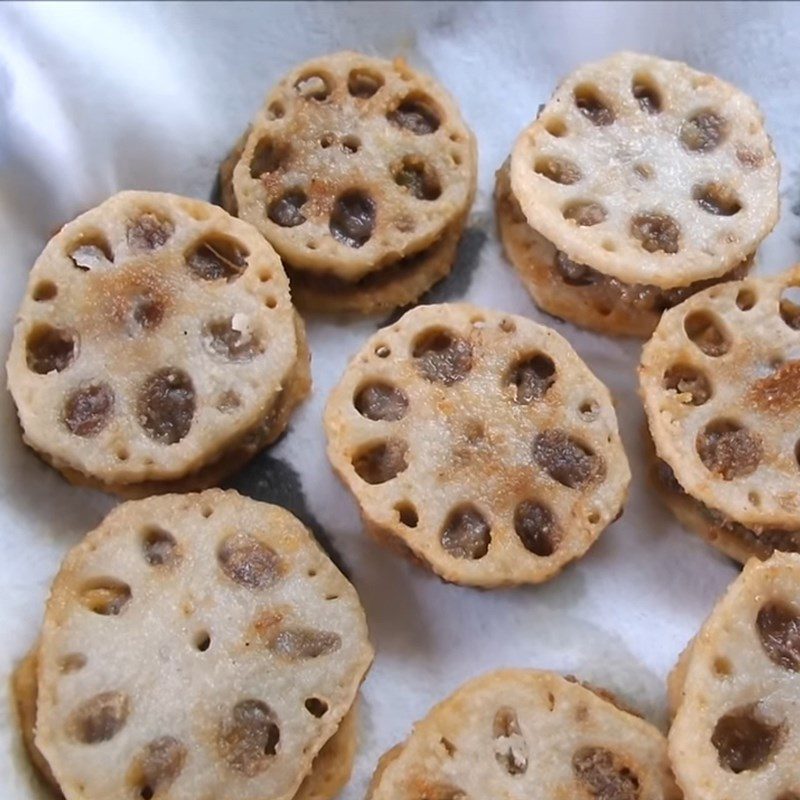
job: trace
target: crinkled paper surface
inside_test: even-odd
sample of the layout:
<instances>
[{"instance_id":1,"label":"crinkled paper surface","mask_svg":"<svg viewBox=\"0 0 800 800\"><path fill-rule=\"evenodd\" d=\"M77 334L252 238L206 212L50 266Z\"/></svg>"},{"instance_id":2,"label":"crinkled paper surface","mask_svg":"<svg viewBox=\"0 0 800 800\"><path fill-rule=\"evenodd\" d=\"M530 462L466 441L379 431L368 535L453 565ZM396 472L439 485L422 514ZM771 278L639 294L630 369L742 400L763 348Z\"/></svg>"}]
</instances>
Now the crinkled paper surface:
<instances>
[{"instance_id":1,"label":"crinkled paper surface","mask_svg":"<svg viewBox=\"0 0 800 800\"><path fill-rule=\"evenodd\" d=\"M468 300L555 324L613 392L635 477L625 514L584 558L549 585L488 593L445 585L365 538L353 502L334 477L325 457L321 416L325 398L351 355L382 320L309 319L315 388L284 439L231 482L256 498L285 504L310 525L356 584L367 611L378 658L365 686L357 770L343 798L360 800L379 755L407 734L414 720L470 676L500 666L535 666L569 672L617 691L659 724L665 720L665 675L736 571L735 565L681 529L646 487L642 413L634 379L641 343L603 338L548 319L537 311L499 250L491 210L492 175L559 78L579 63L625 48L653 52L720 75L752 94L762 107L782 165L782 219L761 250L758 272L772 272L800 260L800 6L788 4L612 3L481 4L416 4L149 3L0 5L0 328L0 350L7 352L14 315L35 257L57 226L121 188L141 188L209 198L217 166L272 84L294 63L343 47L405 59L434 75L455 95L480 141L480 189L454 274L430 294L429 301ZM9 396L0 395L0 622L4 636L0 657L0 798L37 797L16 734L5 687L11 668L36 638L48 587L63 555L116 501L98 493L72 488L22 445Z\"/></svg>"}]
</instances>

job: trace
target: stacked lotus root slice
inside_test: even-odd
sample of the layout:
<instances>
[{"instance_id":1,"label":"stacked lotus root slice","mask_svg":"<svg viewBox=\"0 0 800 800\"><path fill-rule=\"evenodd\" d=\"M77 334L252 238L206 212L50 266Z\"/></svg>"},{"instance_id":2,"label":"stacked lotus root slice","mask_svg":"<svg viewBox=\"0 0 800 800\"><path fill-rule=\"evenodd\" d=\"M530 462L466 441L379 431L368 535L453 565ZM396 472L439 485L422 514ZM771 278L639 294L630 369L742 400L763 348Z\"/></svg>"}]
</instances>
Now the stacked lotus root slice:
<instances>
[{"instance_id":1,"label":"stacked lotus root slice","mask_svg":"<svg viewBox=\"0 0 800 800\"><path fill-rule=\"evenodd\" d=\"M198 201L160 193L122 192L64 226L50 241L33 267L17 321L7 367L9 387L17 407L26 442L74 483L93 485L128 496L214 485L283 432L293 410L310 390L309 356L302 323L291 304L288 282L278 256L255 229L214 206Z\"/></svg>"},{"instance_id":2,"label":"stacked lotus root slice","mask_svg":"<svg viewBox=\"0 0 800 800\"><path fill-rule=\"evenodd\" d=\"M358 502L368 531L416 558L448 581L484 587L542 582L556 575L565 564L583 555L608 524L620 515L631 477L609 392L559 334L527 319L460 304L416 307L398 322L374 335L354 358L331 395L324 416L331 462Z\"/></svg>"},{"instance_id":3,"label":"stacked lotus root slice","mask_svg":"<svg viewBox=\"0 0 800 800\"><path fill-rule=\"evenodd\" d=\"M367 800L477 800L481 798L573 798L605 800L677 800L680 796L669 770L666 740L658 730L640 718L615 706L604 695L552 673L523 670L493 672L470 682L432 710L425 719L418 723L407 740L384 755L374 776Z\"/></svg>"},{"instance_id":4,"label":"stacked lotus root slice","mask_svg":"<svg viewBox=\"0 0 800 800\"><path fill-rule=\"evenodd\" d=\"M645 346L640 367L640 385L655 450L654 478L660 493L676 515L688 527L742 564L751 556L766 558L775 550L800 551L800 417L797 401L800 384L800 305L796 301L800 288L800 265L777 277L728 283L705 290L665 314L651 340Z\"/></svg>"},{"instance_id":5,"label":"stacked lotus root slice","mask_svg":"<svg viewBox=\"0 0 800 800\"><path fill-rule=\"evenodd\" d=\"M307 62L294 69L270 92L263 107L220 170L222 195L225 208L255 226L277 250L287 267L295 300L301 307L325 311L378 312L411 303L450 271L476 187L477 155L475 138L462 119L457 105L441 86L398 60L391 62L345 51Z\"/></svg>"},{"instance_id":6,"label":"stacked lotus root slice","mask_svg":"<svg viewBox=\"0 0 800 800\"><path fill-rule=\"evenodd\" d=\"M674 719L669 736L669 751L675 774L687 800L796 800L800 795L800 714L797 700L800 675L800 555L776 552L768 561L751 560L726 593L682 656L670 678L670 700Z\"/></svg>"},{"instance_id":7,"label":"stacked lotus root slice","mask_svg":"<svg viewBox=\"0 0 800 800\"><path fill-rule=\"evenodd\" d=\"M518 138L509 160L498 174L496 193L498 225L505 250L537 304L548 313L601 332L647 337L652 333L662 312L706 286L745 276L759 243L777 222L779 167L756 104L735 87L680 63L632 53L622 53L577 69L560 85L534 121Z\"/></svg>"},{"instance_id":8,"label":"stacked lotus root slice","mask_svg":"<svg viewBox=\"0 0 800 800\"><path fill-rule=\"evenodd\" d=\"M354 710L358 689L372 659L364 614L355 591L297 519L284 510L217 489L198 494L156 496L123 504L68 554L54 582L38 645L17 671L14 686L25 742L33 761L54 789L70 800L86 797L123 800L215 798L219 800L331 800L349 778L356 744Z\"/></svg>"}]
</instances>

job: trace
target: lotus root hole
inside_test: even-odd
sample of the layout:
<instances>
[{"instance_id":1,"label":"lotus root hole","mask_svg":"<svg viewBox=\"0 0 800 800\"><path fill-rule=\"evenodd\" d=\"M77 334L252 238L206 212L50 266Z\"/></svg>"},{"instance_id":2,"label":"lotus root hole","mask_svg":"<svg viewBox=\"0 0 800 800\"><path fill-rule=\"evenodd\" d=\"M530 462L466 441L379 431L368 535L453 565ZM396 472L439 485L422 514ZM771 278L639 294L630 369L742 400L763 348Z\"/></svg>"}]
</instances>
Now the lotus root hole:
<instances>
[{"instance_id":1,"label":"lotus root hole","mask_svg":"<svg viewBox=\"0 0 800 800\"><path fill-rule=\"evenodd\" d=\"M581 227L590 227L602 223L607 217L607 213L605 209L601 204L594 201L589 201L583 200L570 203L564 208L562 213L565 219L575 222L575 224Z\"/></svg>"},{"instance_id":2,"label":"lotus root hole","mask_svg":"<svg viewBox=\"0 0 800 800\"><path fill-rule=\"evenodd\" d=\"M661 113L663 103L660 91L654 78L650 75L642 73L637 73L633 79L631 89L633 96L637 101L641 110L650 115Z\"/></svg>"},{"instance_id":3,"label":"lotus root hole","mask_svg":"<svg viewBox=\"0 0 800 800\"><path fill-rule=\"evenodd\" d=\"M706 184L696 185L693 189L692 196L695 201L704 211L717 216L733 216L741 210L742 206L735 192L730 186L717 182L711 182Z\"/></svg>"},{"instance_id":4,"label":"lotus root hole","mask_svg":"<svg viewBox=\"0 0 800 800\"><path fill-rule=\"evenodd\" d=\"M749 170L757 169L763 165L764 159L763 154L747 146L741 145L736 148L736 157L742 166Z\"/></svg>"},{"instance_id":5,"label":"lotus root hole","mask_svg":"<svg viewBox=\"0 0 800 800\"><path fill-rule=\"evenodd\" d=\"M201 652L205 652L211 647L211 639L210 634L206 631L200 631L195 634L193 641L195 649Z\"/></svg>"},{"instance_id":6,"label":"lotus root hole","mask_svg":"<svg viewBox=\"0 0 800 800\"><path fill-rule=\"evenodd\" d=\"M723 679L729 678L733 673L733 667L729 659L723 656L718 656L714 658L712 667L714 673L718 678Z\"/></svg>"},{"instance_id":7,"label":"lotus root hole","mask_svg":"<svg viewBox=\"0 0 800 800\"><path fill-rule=\"evenodd\" d=\"M706 311L693 311L684 319L684 330L689 340L693 342L705 355L715 358L725 355L730 349L731 343L721 321L713 313Z\"/></svg>"},{"instance_id":8,"label":"lotus root hole","mask_svg":"<svg viewBox=\"0 0 800 800\"><path fill-rule=\"evenodd\" d=\"M556 381L556 367L554 361L548 356L542 353L537 353L526 357L515 364L510 371L507 380L508 385L514 387L514 401L518 404L527 405L543 399Z\"/></svg>"},{"instance_id":9,"label":"lotus root hole","mask_svg":"<svg viewBox=\"0 0 800 800\"><path fill-rule=\"evenodd\" d=\"M568 130L565 121L560 117L549 117L544 122L545 129L549 134L555 138L561 138L567 135Z\"/></svg>"},{"instance_id":10,"label":"lotus root hole","mask_svg":"<svg viewBox=\"0 0 800 800\"><path fill-rule=\"evenodd\" d=\"M533 442L533 456L536 463L554 480L566 487L573 489L581 489L592 483L605 477L605 461L590 448L561 430L552 429L538 433Z\"/></svg>"},{"instance_id":11,"label":"lotus root hole","mask_svg":"<svg viewBox=\"0 0 800 800\"><path fill-rule=\"evenodd\" d=\"M284 166L288 160L291 152L290 146L286 143L275 143L270 137L263 137L255 146L250 164L250 174L253 179L258 180L265 174L272 173Z\"/></svg>"},{"instance_id":12,"label":"lotus root hole","mask_svg":"<svg viewBox=\"0 0 800 800\"><path fill-rule=\"evenodd\" d=\"M147 743L139 752L133 761L129 775L129 780L139 791L139 797L143 800L151 800L172 784L182 771L185 764L187 753L186 747L173 736L164 736Z\"/></svg>"},{"instance_id":13,"label":"lotus root hole","mask_svg":"<svg viewBox=\"0 0 800 800\"><path fill-rule=\"evenodd\" d=\"M755 507L760 507L761 503L761 497L759 493L755 491L748 492L748 501Z\"/></svg>"},{"instance_id":14,"label":"lotus root hole","mask_svg":"<svg viewBox=\"0 0 800 800\"><path fill-rule=\"evenodd\" d=\"M791 286L785 288L781 295L779 303L779 311L782 319L789 327L795 330L800 330L800 286Z\"/></svg>"},{"instance_id":15,"label":"lotus root hole","mask_svg":"<svg viewBox=\"0 0 800 800\"><path fill-rule=\"evenodd\" d=\"M413 504L407 501L399 503L395 506L395 510L398 515L400 523L406 527L412 529L417 527L419 520L418 514Z\"/></svg>"},{"instance_id":16,"label":"lotus root hole","mask_svg":"<svg viewBox=\"0 0 800 800\"><path fill-rule=\"evenodd\" d=\"M669 215L657 212L646 212L632 217L630 225L630 233L643 249L651 253L662 252L666 254L676 254L680 248L681 231L677 222Z\"/></svg>"},{"instance_id":17,"label":"lotus root hole","mask_svg":"<svg viewBox=\"0 0 800 800\"><path fill-rule=\"evenodd\" d=\"M573 185L582 179L582 173L578 166L573 162L566 159L552 156L540 156L535 160L534 167L534 172L553 182L564 185Z\"/></svg>"},{"instance_id":18,"label":"lotus root hole","mask_svg":"<svg viewBox=\"0 0 800 800\"><path fill-rule=\"evenodd\" d=\"M491 542L491 528L484 516L474 505L468 504L459 507L451 511L446 520L440 535L440 542L444 550L454 558L476 560L484 557L487 553Z\"/></svg>"},{"instance_id":19,"label":"lotus root hole","mask_svg":"<svg viewBox=\"0 0 800 800\"><path fill-rule=\"evenodd\" d=\"M58 289L55 283L49 280L42 280L36 284L33 290L32 295L33 300L37 302L45 302L54 299L57 295Z\"/></svg>"},{"instance_id":20,"label":"lotus root hole","mask_svg":"<svg viewBox=\"0 0 800 800\"><path fill-rule=\"evenodd\" d=\"M757 299L755 292L750 288L741 288L737 294L736 300L736 304L739 309L743 311L747 311L752 309L756 305ZM800 308L797 309L800 313Z\"/></svg>"},{"instance_id":21,"label":"lotus root hole","mask_svg":"<svg viewBox=\"0 0 800 800\"><path fill-rule=\"evenodd\" d=\"M337 652L342 646L341 636L334 632L301 627L282 629L273 637L269 645L271 650L284 658L294 661L301 661L319 658Z\"/></svg>"},{"instance_id":22,"label":"lotus root hole","mask_svg":"<svg viewBox=\"0 0 800 800\"><path fill-rule=\"evenodd\" d=\"M308 201L308 197L302 189L288 189L278 198L270 203L267 212L267 217L282 228L295 228L306 221L306 215L302 212L303 207Z\"/></svg>"},{"instance_id":23,"label":"lotus root hole","mask_svg":"<svg viewBox=\"0 0 800 800\"><path fill-rule=\"evenodd\" d=\"M377 345L374 351L376 356L383 359L388 357L392 353L389 347L385 345Z\"/></svg>"},{"instance_id":24,"label":"lotus root hole","mask_svg":"<svg viewBox=\"0 0 800 800\"><path fill-rule=\"evenodd\" d=\"M321 136L319 142L321 148L326 149L330 148L335 142L335 135L329 132L327 132Z\"/></svg>"},{"instance_id":25,"label":"lotus root hole","mask_svg":"<svg viewBox=\"0 0 800 800\"><path fill-rule=\"evenodd\" d=\"M332 89L332 84L329 78L323 75L316 73L312 73L300 77L295 83L295 89L300 97L309 100L321 102L325 100L330 96Z\"/></svg>"},{"instance_id":26,"label":"lotus root hole","mask_svg":"<svg viewBox=\"0 0 800 800\"><path fill-rule=\"evenodd\" d=\"M274 550L250 534L240 532L227 536L221 543L217 551L218 564L223 573L233 582L252 590L259 590L271 587L281 578L284 571L282 561Z\"/></svg>"},{"instance_id":27,"label":"lotus root hole","mask_svg":"<svg viewBox=\"0 0 800 800\"><path fill-rule=\"evenodd\" d=\"M206 519L210 518L214 513L213 509L209 506L204 506L201 510L201 516Z\"/></svg>"},{"instance_id":28,"label":"lotus root hole","mask_svg":"<svg viewBox=\"0 0 800 800\"><path fill-rule=\"evenodd\" d=\"M153 212L146 212L141 214L135 219L129 222L126 232L126 238L129 248L133 251L139 253L146 253L161 248L167 243L174 233L174 223L163 215Z\"/></svg>"},{"instance_id":29,"label":"lotus root hole","mask_svg":"<svg viewBox=\"0 0 800 800\"><path fill-rule=\"evenodd\" d=\"M687 151L701 154L713 151L723 142L727 135L728 129L728 124L725 118L711 109L705 109L697 112L685 120L681 127L679 137L682 145Z\"/></svg>"},{"instance_id":30,"label":"lotus root hole","mask_svg":"<svg viewBox=\"0 0 800 800\"><path fill-rule=\"evenodd\" d=\"M655 170L650 164L644 163L639 163L633 166L634 171L639 178L646 181L652 180L655 175Z\"/></svg>"},{"instance_id":31,"label":"lotus root hole","mask_svg":"<svg viewBox=\"0 0 800 800\"><path fill-rule=\"evenodd\" d=\"M67 249L68 256L75 267L83 271L98 269L113 263L114 258L110 245L104 236L100 234L90 234L81 236L80 240Z\"/></svg>"},{"instance_id":32,"label":"lotus root hole","mask_svg":"<svg viewBox=\"0 0 800 800\"><path fill-rule=\"evenodd\" d=\"M101 383L82 387L73 391L69 396L64 406L63 415L63 421L68 430L73 434L81 437L88 438L98 435L107 425L113 415L114 405L114 393L106 383Z\"/></svg>"},{"instance_id":33,"label":"lotus root hole","mask_svg":"<svg viewBox=\"0 0 800 800\"><path fill-rule=\"evenodd\" d=\"M514 526L516 533L526 550L540 557L549 557L555 552L559 545L562 537L562 532L555 517L550 509L542 503L525 499L516 507L514 515Z\"/></svg>"},{"instance_id":34,"label":"lotus root hole","mask_svg":"<svg viewBox=\"0 0 800 800\"><path fill-rule=\"evenodd\" d=\"M359 414L368 419L375 421L400 421L406 414L409 402L406 393L400 388L384 382L375 381L367 384L358 390L354 399L354 405Z\"/></svg>"},{"instance_id":35,"label":"lotus root hole","mask_svg":"<svg viewBox=\"0 0 800 800\"><path fill-rule=\"evenodd\" d=\"M230 768L251 779L266 769L277 752L280 740L280 730L276 716L270 707L262 701L253 699L238 701L229 717L221 723L219 735L219 749Z\"/></svg>"},{"instance_id":36,"label":"lotus root hole","mask_svg":"<svg viewBox=\"0 0 800 800\"><path fill-rule=\"evenodd\" d=\"M26 345L26 358L28 368L37 374L44 375L54 372L60 372L67 368L76 358L77 342L73 334L65 330L42 323L35 326L27 336Z\"/></svg>"},{"instance_id":37,"label":"lotus root hole","mask_svg":"<svg viewBox=\"0 0 800 800\"><path fill-rule=\"evenodd\" d=\"M756 706L748 706L731 712L721 717L717 722L711 737L712 743L717 751L720 765L725 769L736 774L759 769L765 765L776 754L782 743L783 734L782 727L778 725L772 725L758 718Z\"/></svg>"},{"instance_id":38,"label":"lotus root hole","mask_svg":"<svg viewBox=\"0 0 800 800\"><path fill-rule=\"evenodd\" d=\"M171 445L179 442L190 432L196 408L196 399L194 385L188 374L181 369L171 367L162 369L154 373L145 381L140 390L138 400L138 419L143 429L151 439L162 444Z\"/></svg>"},{"instance_id":39,"label":"lotus root hole","mask_svg":"<svg viewBox=\"0 0 800 800\"><path fill-rule=\"evenodd\" d=\"M242 314L234 314L233 316L208 322L203 326L202 339L206 350L212 355L228 361L239 363L248 362L264 352L264 345L258 333L250 329L246 315Z\"/></svg>"},{"instance_id":40,"label":"lotus root hole","mask_svg":"<svg viewBox=\"0 0 800 800\"><path fill-rule=\"evenodd\" d=\"M676 393L680 402L698 406L705 404L712 397L712 390L710 382L705 373L688 364L679 363L668 368L664 374L663 385L666 390Z\"/></svg>"},{"instance_id":41,"label":"lotus root hole","mask_svg":"<svg viewBox=\"0 0 800 800\"><path fill-rule=\"evenodd\" d=\"M407 469L407 445L403 442L396 439L368 446L359 451L352 461L353 467L360 478L371 485L378 485L389 481Z\"/></svg>"},{"instance_id":42,"label":"lotus root hole","mask_svg":"<svg viewBox=\"0 0 800 800\"><path fill-rule=\"evenodd\" d=\"M617 754L607 749L598 747L584 747L575 752L572 759L572 769L576 779L595 798L613 800L640 800L640 785L638 777L623 761Z\"/></svg>"},{"instance_id":43,"label":"lotus root hole","mask_svg":"<svg viewBox=\"0 0 800 800\"><path fill-rule=\"evenodd\" d=\"M377 213L377 205L369 193L359 189L350 189L337 197L330 216L329 229L334 239L346 246L357 249L363 246L373 235L376 223Z\"/></svg>"},{"instance_id":44,"label":"lotus root hole","mask_svg":"<svg viewBox=\"0 0 800 800\"><path fill-rule=\"evenodd\" d=\"M606 239L602 242L602 246L605 251L610 252L615 252L617 248L615 243L611 240Z\"/></svg>"},{"instance_id":45,"label":"lotus root hole","mask_svg":"<svg viewBox=\"0 0 800 800\"><path fill-rule=\"evenodd\" d=\"M738 423L727 419L717 419L708 424L697 436L696 450L704 466L711 472L728 481L748 476L757 469L763 457L763 449L760 438Z\"/></svg>"},{"instance_id":46,"label":"lotus root hole","mask_svg":"<svg viewBox=\"0 0 800 800\"><path fill-rule=\"evenodd\" d=\"M519 725L517 714L512 708L505 706L497 710L493 722L493 736L495 740L495 758L497 762L509 775L514 776L524 774L528 766L528 747Z\"/></svg>"},{"instance_id":47,"label":"lotus root hole","mask_svg":"<svg viewBox=\"0 0 800 800\"><path fill-rule=\"evenodd\" d=\"M132 598L131 587L126 583L117 579L104 577L93 579L85 583L81 589L80 596L81 603L89 610L101 616L117 616L122 613Z\"/></svg>"},{"instance_id":48,"label":"lotus root hole","mask_svg":"<svg viewBox=\"0 0 800 800\"><path fill-rule=\"evenodd\" d=\"M368 99L375 95L384 84L384 78L380 73L364 68L357 68L350 71L347 84L349 94L355 98L364 99Z\"/></svg>"},{"instance_id":49,"label":"lotus root hole","mask_svg":"<svg viewBox=\"0 0 800 800\"><path fill-rule=\"evenodd\" d=\"M305 700L304 705L305 709L313 716L318 719L323 717L329 711L329 704L324 700L317 697L310 697Z\"/></svg>"},{"instance_id":50,"label":"lotus root hole","mask_svg":"<svg viewBox=\"0 0 800 800\"><path fill-rule=\"evenodd\" d=\"M125 725L131 709L131 704L127 695L119 691L108 691L93 696L80 704L72 711L67 720L66 727L68 735L74 740L84 744L95 744L111 740Z\"/></svg>"},{"instance_id":51,"label":"lotus root hole","mask_svg":"<svg viewBox=\"0 0 800 800\"><path fill-rule=\"evenodd\" d=\"M424 94L417 93L408 96L395 108L387 113L387 118L391 124L419 136L435 133L441 125L441 114L432 100Z\"/></svg>"},{"instance_id":52,"label":"lotus root hole","mask_svg":"<svg viewBox=\"0 0 800 800\"><path fill-rule=\"evenodd\" d=\"M221 394L216 403L217 410L223 413L231 413L240 408L242 402L240 396L234 390L226 390Z\"/></svg>"},{"instance_id":53,"label":"lotus root hole","mask_svg":"<svg viewBox=\"0 0 800 800\"><path fill-rule=\"evenodd\" d=\"M343 152L347 154L353 154L357 153L361 146L361 141L357 136L349 135L342 138L340 146Z\"/></svg>"},{"instance_id":54,"label":"lotus root hole","mask_svg":"<svg viewBox=\"0 0 800 800\"><path fill-rule=\"evenodd\" d=\"M590 421L596 418L599 412L599 406L597 402L593 400L587 400L582 403L579 408L580 414L585 418Z\"/></svg>"},{"instance_id":55,"label":"lotus root hole","mask_svg":"<svg viewBox=\"0 0 800 800\"><path fill-rule=\"evenodd\" d=\"M392 172L396 184L404 189L418 200L432 201L438 199L441 194L441 185L435 169L431 166L420 156L405 156L400 163L393 168Z\"/></svg>"},{"instance_id":56,"label":"lotus root hole","mask_svg":"<svg viewBox=\"0 0 800 800\"><path fill-rule=\"evenodd\" d=\"M79 671L85 667L87 663L87 657L82 653L72 652L74 653L69 653L60 658L59 663L59 671L63 674L71 674Z\"/></svg>"},{"instance_id":57,"label":"lotus root hole","mask_svg":"<svg viewBox=\"0 0 800 800\"><path fill-rule=\"evenodd\" d=\"M785 603L775 601L766 603L762 606L757 616L756 625L763 649L772 662L781 668L795 672L800 671L800 615L790 606Z\"/></svg>"},{"instance_id":58,"label":"lotus root hole","mask_svg":"<svg viewBox=\"0 0 800 800\"><path fill-rule=\"evenodd\" d=\"M613 124L615 120L615 113L611 105L601 94L598 88L592 84L581 84L574 89L573 95L576 106L579 110L593 125L601 127Z\"/></svg>"},{"instance_id":59,"label":"lotus root hole","mask_svg":"<svg viewBox=\"0 0 800 800\"><path fill-rule=\"evenodd\" d=\"M163 528L153 525L145 528L142 535L142 547L144 559L148 565L155 567L172 567L180 561L180 554L177 542L174 536Z\"/></svg>"},{"instance_id":60,"label":"lotus root hole","mask_svg":"<svg viewBox=\"0 0 800 800\"><path fill-rule=\"evenodd\" d=\"M444 329L435 328L424 331L416 337L412 349L412 353L417 369L423 377L432 382L450 386L463 380L467 377L473 366L473 354L471 345L468 341Z\"/></svg>"},{"instance_id":61,"label":"lotus root hole","mask_svg":"<svg viewBox=\"0 0 800 800\"><path fill-rule=\"evenodd\" d=\"M245 246L236 240L221 234L209 234L193 246L186 254L186 263L192 275L203 280L224 280L231 282L238 278L244 271L247 265L247 259L249 252Z\"/></svg>"},{"instance_id":62,"label":"lotus root hole","mask_svg":"<svg viewBox=\"0 0 800 800\"><path fill-rule=\"evenodd\" d=\"M285 114L285 109L282 103L277 101L273 101L268 107L268 119L273 120L281 119Z\"/></svg>"}]
</instances>

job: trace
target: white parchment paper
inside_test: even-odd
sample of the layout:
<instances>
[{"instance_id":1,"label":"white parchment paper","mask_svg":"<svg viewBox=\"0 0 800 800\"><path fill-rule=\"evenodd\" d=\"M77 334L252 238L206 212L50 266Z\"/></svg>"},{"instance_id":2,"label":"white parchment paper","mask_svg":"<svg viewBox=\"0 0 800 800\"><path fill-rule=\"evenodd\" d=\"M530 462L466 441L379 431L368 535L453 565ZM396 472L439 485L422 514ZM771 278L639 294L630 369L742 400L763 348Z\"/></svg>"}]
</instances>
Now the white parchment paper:
<instances>
[{"instance_id":1,"label":"white parchment paper","mask_svg":"<svg viewBox=\"0 0 800 800\"><path fill-rule=\"evenodd\" d=\"M0 349L5 359L15 311L26 284L28 270L51 233L65 221L123 187L162 190L208 198L217 165L272 85L293 63L346 47L390 57L399 54L436 77L456 96L479 141L481 187L454 275L431 294L431 302L463 298L553 324L567 338L616 396L623 438L633 465L634 483L624 517L605 533L587 557L548 585L489 593L449 586L381 549L362 533L354 504L332 474L324 453L321 413L327 395L350 356L381 321L308 318L315 384L313 396L295 417L289 435L231 483L242 491L289 506L314 528L354 581L366 608L378 657L364 688L359 756L345 800L361 799L380 753L407 735L413 721L469 677L500 666L533 666L569 672L617 691L658 723L664 722L664 680L675 659L737 570L733 564L679 528L644 483L643 416L634 381L641 343L603 338L546 318L535 308L497 246L490 202L494 171L559 78L579 63L628 47L686 61L735 82L759 101L783 166L781 222L761 250L759 272L771 272L800 260L800 4L621 3L485 4L431 2L327 4L2 4L0 11ZM9 396L1 393L0 409L0 797L13 800L38 796L19 745L7 696L7 675L36 637L49 584L63 555L116 501L101 494L72 488L22 446Z\"/></svg>"}]
</instances>

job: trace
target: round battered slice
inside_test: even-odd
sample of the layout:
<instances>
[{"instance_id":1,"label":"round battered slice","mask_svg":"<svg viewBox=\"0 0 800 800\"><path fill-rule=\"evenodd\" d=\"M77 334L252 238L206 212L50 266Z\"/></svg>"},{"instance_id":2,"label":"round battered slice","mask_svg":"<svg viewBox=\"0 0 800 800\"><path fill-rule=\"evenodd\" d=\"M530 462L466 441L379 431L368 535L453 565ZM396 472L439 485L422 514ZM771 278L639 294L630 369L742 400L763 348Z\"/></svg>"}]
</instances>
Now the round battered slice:
<instances>
[{"instance_id":1,"label":"round battered slice","mask_svg":"<svg viewBox=\"0 0 800 800\"><path fill-rule=\"evenodd\" d=\"M223 186L223 195L242 219L255 225L293 268L352 281L432 246L453 223L464 216L475 192L477 160L475 140L451 97L437 83L409 68L401 59L391 62L345 51L307 62L294 69L272 91L252 124L232 176L233 192ZM230 167L223 165L223 184Z\"/></svg>"},{"instance_id":2,"label":"round battered slice","mask_svg":"<svg viewBox=\"0 0 800 800\"><path fill-rule=\"evenodd\" d=\"M654 335L644 348L640 370L641 390L658 457L669 466L680 489L715 514L719 520L737 523L756 534L789 539L800 527L800 351L800 307L792 299L800 284L800 265L775 278L728 283L703 291L665 314Z\"/></svg>"},{"instance_id":3,"label":"round battered slice","mask_svg":"<svg viewBox=\"0 0 800 800\"><path fill-rule=\"evenodd\" d=\"M491 673L467 683L415 725L409 738L382 759L372 784L368 800L459 800L551 798L582 800L675 800L680 796L670 774L664 737L656 728L641 719L619 709L590 690L552 673L527 670L510 670Z\"/></svg>"},{"instance_id":4,"label":"round battered slice","mask_svg":"<svg viewBox=\"0 0 800 800\"><path fill-rule=\"evenodd\" d=\"M620 515L630 477L609 392L560 335L529 320L461 304L420 306L372 337L351 363L330 398L325 415L328 452L334 467L358 500L368 530L381 539L403 546L447 581L487 587L544 581L554 576L566 563L582 555L610 522Z\"/></svg>"},{"instance_id":5,"label":"round battered slice","mask_svg":"<svg viewBox=\"0 0 800 800\"><path fill-rule=\"evenodd\" d=\"M292 409L308 391L308 366L302 325L291 305L287 278L277 255L254 228L203 202L160 193L122 192L63 227L47 246L33 268L18 319L8 363L8 379L27 442L59 470L109 488L180 480L235 452L269 419L279 419L285 427ZM281 432L271 424L272 439Z\"/></svg>"},{"instance_id":6,"label":"round battered slice","mask_svg":"<svg viewBox=\"0 0 800 800\"><path fill-rule=\"evenodd\" d=\"M679 663L671 694L678 707L669 736L669 753L675 774L687 800L792 800L800 796L800 713L797 702L800 680L800 555L781 553L764 562L751 560L721 599Z\"/></svg>"},{"instance_id":7,"label":"round battered slice","mask_svg":"<svg viewBox=\"0 0 800 800\"><path fill-rule=\"evenodd\" d=\"M287 800L295 795L317 754L340 726L372 659L363 612L355 592L300 523L285 510L246 499L233 492L211 490L202 494L155 497L122 505L68 555L54 583L47 609L39 653L36 743L68 800L96 796L109 800L168 796L173 800L213 797L243 800Z\"/></svg>"},{"instance_id":8,"label":"round battered slice","mask_svg":"<svg viewBox=\"0 0 800 800\"><path fill-rule=\"evenodd\" d=\"M756 103L733 86L681 63L633 53L622 53L577 69L561 84L533 124L518 139L511 157L511 186L530 225L576 264L586 265L628 284L650 284L666 289L724 275L748 258L777 221L779 168Z\"/></svg>"},{"instance_id":9,"label":"round battered slice","mask_svg":"<svg viewBox=\"0 0 800 800\"><path fill-rule=\"evenodd\" d=\"M352 771L357 743L358 701L343 718L338 729L322 748L314 761L311 769L293 800L333 800L349 780ZM24 746L31 762L54 796L64 797L48 765L35 743L36 721L38 690L37 684L38 652L34 647L19 664L13 674L12 685L17 712L17 718Z\"/></svg>"},{"instance_id":10,"label":"round battered slice","mask_svg":"<svg viewBox=\"0 0 800 800\"><path fill-rule=\"evenodd\" d=\"M603 333L646 338L652 334L664 310L675 306L693 294L721 281L740 279L746 275L753 263L752 255L741 264L721 277L691 283L687 286L664 290L652 284L627 284L585 265L575 264L553 244L530 226L511 190L508 162L498 171L495 193L497 225L505 253L538 306L544 311L561 319L568 319L583 327Z\"/></svg>"}]
</instances>

